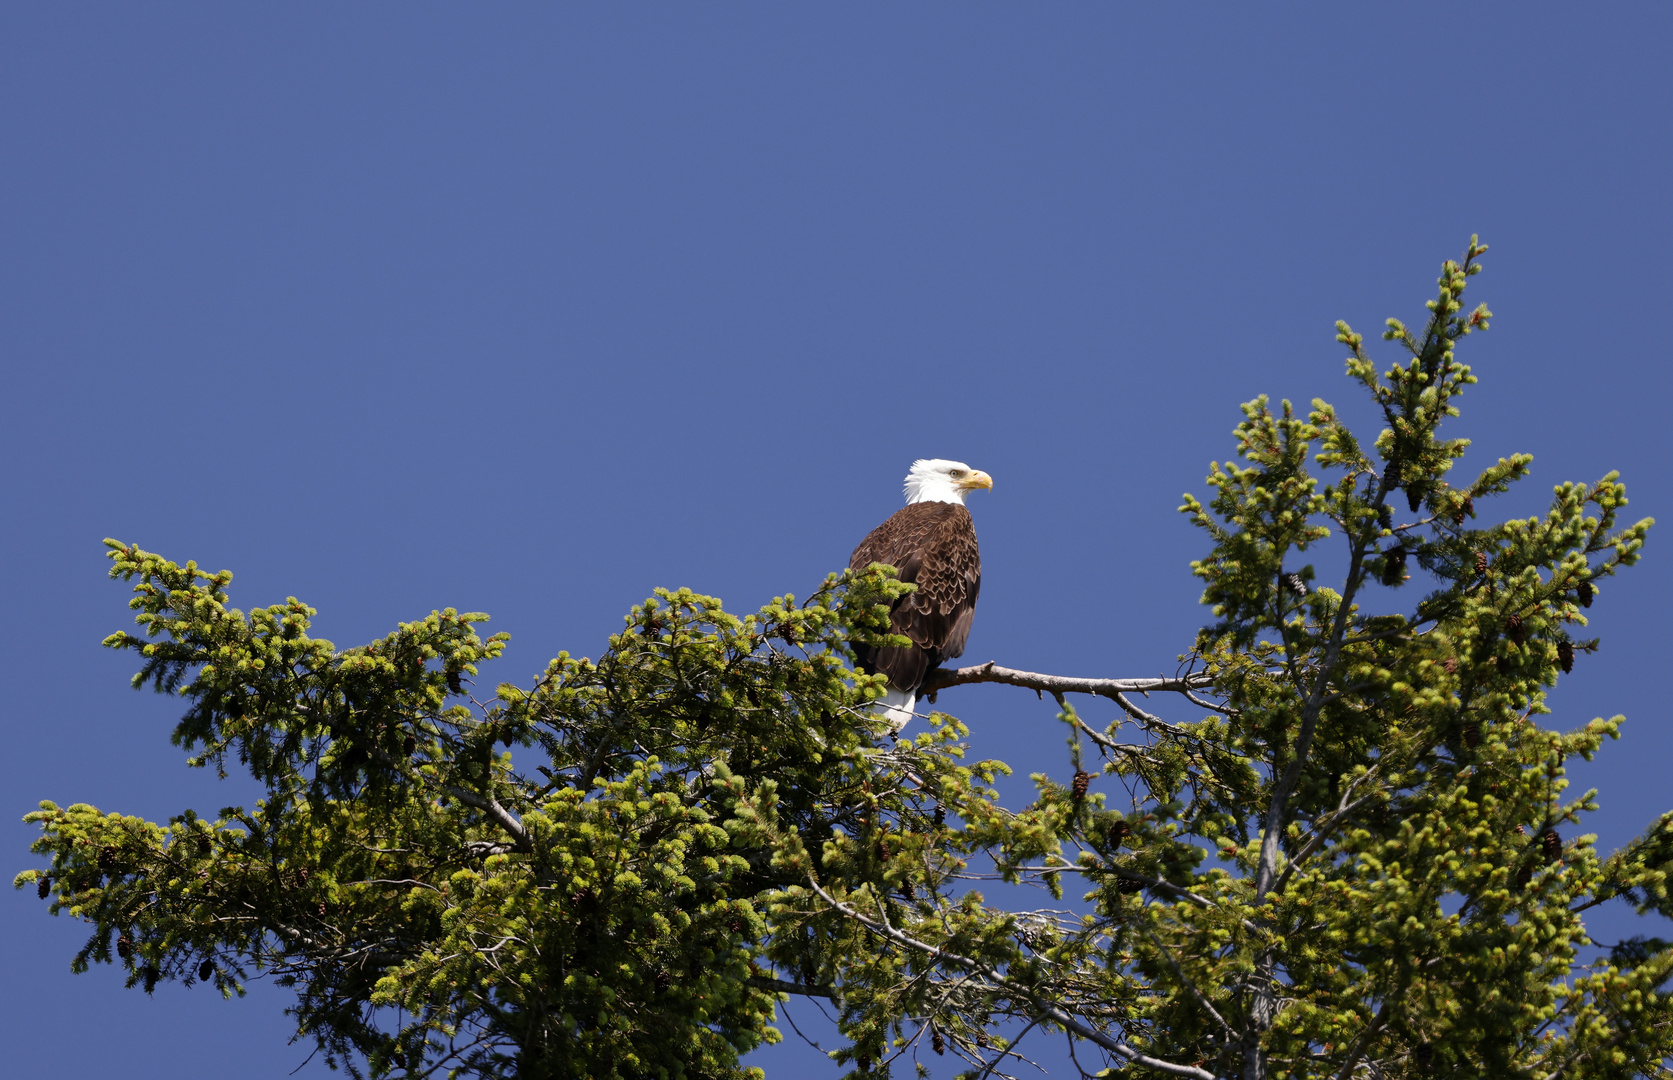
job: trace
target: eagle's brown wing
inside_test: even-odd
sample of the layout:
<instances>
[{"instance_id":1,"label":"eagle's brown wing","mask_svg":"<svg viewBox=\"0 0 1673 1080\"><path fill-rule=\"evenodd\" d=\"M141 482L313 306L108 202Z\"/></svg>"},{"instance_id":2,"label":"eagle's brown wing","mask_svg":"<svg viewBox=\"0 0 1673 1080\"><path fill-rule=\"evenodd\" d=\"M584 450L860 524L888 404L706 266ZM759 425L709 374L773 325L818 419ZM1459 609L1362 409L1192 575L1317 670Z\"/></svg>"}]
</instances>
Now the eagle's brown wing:
<instances>
[{"instance_id":1,"label":"eagle's brown wing","mask_svg":"<svg viewBox=\"0 0 1673 1080\"><path fill-rule=\"evenodd\" d=\"M901 580L916 584L918 589L895 602L890 629L911 639L915 646L885 648L855 647L863 669L887 675L893 689L916 692L928 672L944 660L961 656L969 634L981 579L979 550L971 516L961 504L930 502L906 505L864 539L851 556L850 569L859 570L877 561L895 566Z\"/></svg>"}]
</instances>

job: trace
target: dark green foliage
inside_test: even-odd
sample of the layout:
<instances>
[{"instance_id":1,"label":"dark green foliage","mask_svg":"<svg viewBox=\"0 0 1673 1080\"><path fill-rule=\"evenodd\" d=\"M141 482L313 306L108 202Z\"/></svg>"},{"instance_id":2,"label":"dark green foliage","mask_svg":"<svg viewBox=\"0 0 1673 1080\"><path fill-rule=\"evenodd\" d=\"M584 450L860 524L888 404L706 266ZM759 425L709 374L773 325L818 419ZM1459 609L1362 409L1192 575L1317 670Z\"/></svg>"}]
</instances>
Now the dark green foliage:
<instances>
[{"instance_id":1,"label":"dark green foliage","mask_svg":"<svg viewBox=\"0 0 1673 1080\"><path fill-rule=\"evenodd\" d=\"M297 990L296 1021L334 1061L382 1073L400 1052L417 1064L484 1074L730 1076L738 1054L765 1038L775 994L748 982L764 927L758 898L783 881L767 851L734 843L740 806L782 790L781 820L823 829L844 815L845 763L865 750L869 722L855 715L869 692L843 665L845 642L869 631L900 586L882 576L830 583L803 606L784 600L743 621L725 614L710 597L664 592L634 613L598 662L561 655L532 688L476 692L478 665L501 654L504 637L478 637L482 615L440 611L369 645L340 651L307 633L314 611L297 601L245 614L226 606L229 573L208 574L112 541L113 574L135 582L142 637L117 633L106 644L143 655L139 683L184 696L189 706L173 737L196 766L241 764L268 789L254 809L228 808L212 823L188 812L165 825L43 803L39 849L58 866L55 905L95 924L75 966L117 958L148 991L162 978L218 982L227 994L254 968ZM528 773L500 745L522 748Z\"/></svg>"},{"instance_id":2,"label":"dark green foliage","mask_svg":"<svg viewBox=\"0 0 1673 1080\"><path fill-rule=\"evenodd\" d=\"M785 598L742 620L693 592L664 592L633 611L597 661L560 655L531 686L478 687L505 640L476 633L485 616L439 611L368 645L342 650L307 635L314 611L296 600L245 614L226 606L229 579L112 542L113 574L132 582L143 633L108 640L143 657L137 679L186 702L174 737L196 766L239 764L265 785L265 799L205 821L189 811L165 824L42 803L36 848L51 864L17 877L93 928L74 964L120 963L132 987L205 981L231 996L257 970L295 989L298 1029L354 1073L552 1077L733 1077L790 994L827 997L849 1042L832 1053L857 1075L892 1076L924 1051L963 1058L977 1074L1014 1074L1014 1038L1066 1031L1086 1069L1199 1077L1623 1077L1661 1074L1673 1047L1673 947L1638 936L1601 955L1585 935L1584 912L1611 899L1668 916L1673 812L1608 856L1577 828L1597 793L1566 795L1565 762L1618 735L1621 717L1563 732L1542 726L1546 691L1596 639L1578 639L1601 582L1636 561L1651 522L1623 523L1618 477L1559 486L1545 516L1490 524L1476 516L1531 467L1519 454L1452 485L1466 442L1439 437L1474 376L1455 351L1489 316L1459 301L1484 249L1473 241L1462 263L1447 261L1422 334L1391 320L1384 336L1408 355L1381 374L1345 323L1348 369L1387 424L1367 448L1327 405L1244 404L1236 463L1212 466L1213 500L1183 505L1213 549L1193 565L1213 614L1175 680L1079 680L981 667L939 683L1005 682L1052 694L1068 747L1061 777L1037 776L1032 804L1004 807L991 787L1005 765L963 761L965 729L945 715L898 741L865 707L881 683L852 673L850 643L885 644L888 604L906 588L885 572L832 579L804 605ZM1068 693L1112 700L1121 712L1107 725L1083 720ZM1152 691L1180 694L1186 718L1153 714Z\"/></svg>"},{"instance_id":3,"label":"dark green foliage","mask_svg":"<svg viewBox=\"0 0 1673 1080\"><path fill-rule=\"evenodd\" d=\"M1612 473L1593 485L1562 484L1547 517L1466 530L1480 503L1527 473L1526 456L1502 460L1459 489L1445 479L1467 444L1437 435L1473 374L1454 357L1456 343L1488 322L1485 307L1463 317L1459 300L1484 248L1472 243L1463 263L1446 263L1428 327L1418 336L1393 319L1385 336L1411 354L1379 377L1357 334L1339 323L1350 375L1368 389L1389 423L1370 458L1322 400L1304 421L1261 400L1246 405L1239 446L1252 468L1215 470L1212 511L1189 499L1185 508L1217 541L1214 556L1195 565L1221 620L1197 645L1236 714L1231 735L1262 775L1259 848L1240 855L1243 928L1228 951L1182 961L1183 970L1218 1004L1229 1025L1213 1069L1247 1077L1302 1071L1345 1075L1363 1062L1390 1076L1407 1060L1449 1075L1540 1075L1561 1061L1566 1075L1615 1075L1613 1061L1659 1059L1668 1044L1635 1019L1628 1028L1606 997L1623 977L1580 962L1586 940L1579 911L1632 881L1648 895L1665 896L1654 833L1606 861L1583 835L1566 849L1554 826L1592 807L1593 792L1564 801L1563 760L1616 735L1620 717L1562 735L1533 724L1559 668L1573 665L1566 627L1585 624L1575 600L1593 596L1596 581L1635 561L1650 522L1618 526L1625 491ZM1296 604L1261 586L1291 548L1302 551L1330 534L1346 546L1346 580ZM1396 585L1410 557L1432 582L1428 594L1404 611L1375 611L1366 579ZM1398 525L1385 502L1395 485L1404 488L1417 521ZM1312 445L1317 463L1338 478L1322 488L1301 465ZM1638 992L1655 977L1648 970L1630 980ZM1377 540L1391 533L1397 545L1377 553ZM1520 825L1539 830L1535 852Z\"/></svg>"},{"instance_id":4,"label":"dark green foliage","mask_svg":"<svg viewBox=\"0 0 1673 1080\"><path fill-rule=\"evenodd\" d=\"M1657 938L1640 935L1620 942L1611 948L1610 955L1612 963L1624 968L1631 968L1651 960L1673 947L1673 943Z\"/></svg>"}]
</instances>

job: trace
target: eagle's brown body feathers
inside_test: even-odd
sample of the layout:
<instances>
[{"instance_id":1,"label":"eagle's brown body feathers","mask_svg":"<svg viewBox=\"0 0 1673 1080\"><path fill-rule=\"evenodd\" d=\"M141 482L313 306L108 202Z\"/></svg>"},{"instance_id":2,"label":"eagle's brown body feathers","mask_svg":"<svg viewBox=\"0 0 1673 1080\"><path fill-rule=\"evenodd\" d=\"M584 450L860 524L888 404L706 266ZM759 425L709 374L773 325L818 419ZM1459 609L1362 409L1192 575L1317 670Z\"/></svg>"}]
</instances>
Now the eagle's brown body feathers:
<instances>
[{"instance_id":1,"label":"eagle's brown body feathers","mask_svg":"<svg viewBox=\"0 0 1673 1080\"><path fill-rule=\"evenodd\" d=\"M914 646L881 648L856 646L855 652L865 672L886 674L893 689L915 694L929 672L946 660L961 657L970 631L981 580L979 549L971 515L961 503L919 502L905 506L866 536L852 554L849 568L860 571L874 562L895 566L901 581L915 584L917 589L895 601L890 631L912 639Z\"/></svg>"}]
</instances>

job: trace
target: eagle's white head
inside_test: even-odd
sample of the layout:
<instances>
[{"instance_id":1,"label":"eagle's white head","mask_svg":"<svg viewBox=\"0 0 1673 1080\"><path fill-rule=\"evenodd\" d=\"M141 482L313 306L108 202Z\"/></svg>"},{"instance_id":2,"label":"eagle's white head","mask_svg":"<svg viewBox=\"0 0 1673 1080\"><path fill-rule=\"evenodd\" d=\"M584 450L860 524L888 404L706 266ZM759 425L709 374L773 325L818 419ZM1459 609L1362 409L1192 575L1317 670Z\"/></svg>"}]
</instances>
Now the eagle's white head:
<instances>
[{"instance_id":1,"label":"eagle's white head","mask_svg":"<svg viewBox=\"0 0 1673 1080\"><path fill-rule=\"evenodd\" d=\"M963 504L967 493L978 488L992 489L993 479L986 473L972 468L961 462L942 459L921 459L914 462L905 480L904 490L907 503L944 502Z\"/></svg>"}]
</instances>

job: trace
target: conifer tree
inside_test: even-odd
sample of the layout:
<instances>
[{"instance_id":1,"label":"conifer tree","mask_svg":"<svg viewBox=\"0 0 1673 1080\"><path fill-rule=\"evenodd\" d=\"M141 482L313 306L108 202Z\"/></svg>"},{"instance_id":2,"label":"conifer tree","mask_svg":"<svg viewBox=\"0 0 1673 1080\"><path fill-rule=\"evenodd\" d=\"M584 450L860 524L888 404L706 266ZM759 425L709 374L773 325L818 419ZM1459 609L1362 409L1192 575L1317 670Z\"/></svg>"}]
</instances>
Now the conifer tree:
<instances>
[{"instance_id":1,"label":"conifer tree","mask_svg":"<svg viewBox=\"0 0 1673 1080\"><path fill-rule=\"evenodd\" d=\"M1619 477L1559 486L1545 516L1494 522L1487 508L1531 466L1518 454L1453 485L1467 442L1440 435L1474 376L1455 353L1491 316L1461 303L1486 247L1472 240L1461 262L1447 261L1420 333L1391 319L1383 336L1406 356L1380 374L1358 334L1338 323L1349 374L1381 411L1387 427L1365 447L1321 399L1304 416L1261 397L1243 406L1235 463L1211 467L1212 499L1182 506L1212 547L1192 568L1214 613L1174 679L1077 678L982 665L941 673L932 692L988 681L1052 694L1070 748L1062 777L1036 776L1033 804L1007 808L993 788L1003 763L966 760L967 729L940 712L914 737L896 739L868 707L883 685L854 671L849 643L885 641L889 606L906 589L885 566L831 578L805 603L788 596L741 620L696 593L663 591L633 611L597 661L561 654L531 686L487 686L479 671L506 643L476 632L485 615L440 611L367 645L342 650L307 633L314 610L296 600L244 613L228 606L230 578L111 541L112 575L133 582L141 634L115 633L106 644L141 654L137 678L187 703L174 737L194 767L245 768L267 791L255 806L154 823L79 804L32 813L46 865L16 878L92 928L73 965L117 964L133 987L204 984L232 996L257 972L295 989L297 1030L355 1076L734 1077L789 994L829 999L849 1044L832 1054L857 1075L896 1076L939 1056L967 1061L970 1075L1014 1075L1025 1039L1067 1038L1080 1071L1199 1077L1663 1077L1673 1046L1673 945L1643 936L1603 952L1586 936L1585 913L1609 901L1668 916L1673 812L1610 854L1580 830L1599 793L1566 791L1565 762L1619 736L1620 716L1562 731L1546 724L1545 692L1599 644L1581 633L1609 578L1636 561L1651 521L1623 524ZM1113 699L1122 718L1102 728L1080 718L1072 694ZM1171 719L1134 696L1174 694Z\"/></svg>"}]
</instances>

